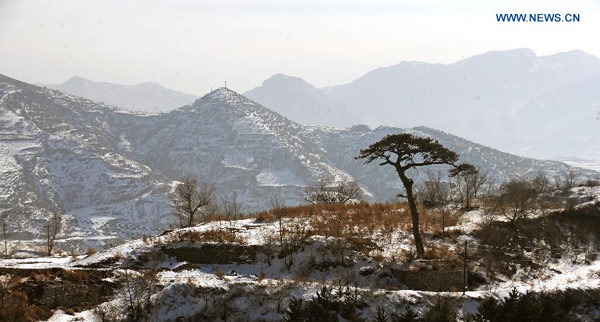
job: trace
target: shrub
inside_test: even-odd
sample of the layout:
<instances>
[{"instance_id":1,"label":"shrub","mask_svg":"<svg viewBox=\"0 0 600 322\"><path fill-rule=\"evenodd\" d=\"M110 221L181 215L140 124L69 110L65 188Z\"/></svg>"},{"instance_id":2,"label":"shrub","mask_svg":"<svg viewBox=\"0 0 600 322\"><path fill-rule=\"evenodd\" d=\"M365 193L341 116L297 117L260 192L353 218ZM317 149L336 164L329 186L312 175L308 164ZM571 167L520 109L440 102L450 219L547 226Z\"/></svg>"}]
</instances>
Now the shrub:
<instances>
[{"instance_id":1,"label":"shrub","mask_svg":"<svg viewBox=\"0 0 600 322\"><path fill-rule=\"evenodd\" d=\"M143 237L143 242L145 245L149 245L152 242L153 238L151 236L145 235Z\"/></svg>"},{"instance_id":2,"label":"shrub","mask_svg":"<svg viewBox=\"0 0 600 322\"><path fill-rule=\"evenodd\" d=\"M224 272L222 270L218 269L213 273L219 278L219 279L224 280Z\"/></svg>"}]
</instances>

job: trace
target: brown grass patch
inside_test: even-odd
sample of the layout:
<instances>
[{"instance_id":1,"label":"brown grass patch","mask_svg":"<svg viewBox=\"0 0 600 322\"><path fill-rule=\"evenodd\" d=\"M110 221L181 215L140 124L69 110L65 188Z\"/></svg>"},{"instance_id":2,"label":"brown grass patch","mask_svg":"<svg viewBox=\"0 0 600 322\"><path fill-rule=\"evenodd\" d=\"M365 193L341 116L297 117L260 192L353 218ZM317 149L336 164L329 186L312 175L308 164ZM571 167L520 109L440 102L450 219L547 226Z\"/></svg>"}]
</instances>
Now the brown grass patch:
<instances>
[{"instance_id":1,"label":"brown grass patch","mask_svg":"<svg viewBox=\"0 0 600 322\"><path fill-rule=\"evenodd\" d=\"M239 234L240 230L239 228L229 227L225 226L223 227L210 229L205 231L200 231L190 230L177 234L174 241L176 242L185 241L189 241L194 243L203 242L215 242L222 243L226 242L231 243L237 243L241 245L247 244L247 241L243 235Z\"/></svg>"},{"instance_id":2,"label":"brown grass patch","mask_svg":"<svg viewBox=\"0 0 600 322\"><path fill-rule=\"evenodd\" d=\"M64 279L70 281L77 282L81 282L89 279L89 275L86 271L82 270L65 270L63 276Z\"/></svg>"}]
</instances>

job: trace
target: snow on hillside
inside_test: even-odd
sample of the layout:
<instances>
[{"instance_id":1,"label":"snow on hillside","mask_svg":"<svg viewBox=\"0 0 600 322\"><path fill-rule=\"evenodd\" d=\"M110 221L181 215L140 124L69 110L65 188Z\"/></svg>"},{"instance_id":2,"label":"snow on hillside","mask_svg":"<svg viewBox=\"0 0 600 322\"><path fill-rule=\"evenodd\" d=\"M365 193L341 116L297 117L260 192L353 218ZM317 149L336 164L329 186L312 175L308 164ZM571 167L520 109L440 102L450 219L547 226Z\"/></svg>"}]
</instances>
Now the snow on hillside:
<instances>
[{"instance_id":1,"label":"snow on hillside","mask_svg":"<svg viewBox=\"0 0 600 322\"><path fill-rule=\"evenodd\" d=\"M51 211L62 211L66 213L67 226L65 232L69 237L58 242L65 248L84 249L89 246L97 247L108 242L130 239L135 230L125 231L117 228L121 226L131 226L142 227L143 233L156 233L165 228L161 218L170 210L166 196L170 188L165 180L154 175L148 167L129 158L107 139L105 115L114 113L111 108L49 90L41 90L34 86L8 81L4 77L1 89L0 148L3 152L0 161L3 177L0 196L1 209L12 208L11 231L20 232L23 247L28 248L26 241L35 238L44 223L44 217ZM10 205L20 205L16 209Z\"/></svg>"},{"instance_id":2,"label":"snow on hillside","mask_svg":"<svg viewBox=\"0 0 600 322\"><path fill-rule=\"evenodd\" d=\"M462 265L459 257L452 259L441 257L419 260L409 257L413 246L411 234L404 228L396 226L390 231L379 225L371 233L357 234L357 238L374 242L367 251L346 250L346 265L336 262L340 255L339 241L342 235L323 235L319 223L320 216L336 218L335 210L324 208L323 213L284 218L283 226L286 231L286 243L293 243L295 230L300 227L305 231L311 231L292 253L293 261L286 256L277 256L279 226L278 222L254 218L226 221L216 221L192 227L167 232L155 237L146 237L90 255L75 257L47 257L0 260L0 268L27 269L108 270L112 275L106 279L112 282L122 281L126 273L132 278L143 275L144 270L156 269L156 289L149 298L152 303L153 316L159 321L173 321L183 318L202 320L218 319L221 310L228 310L229 318L269 321L280 321L293 296L310 302L325 285L338 292L338 288L359 294L362 305L357 307L360 317L372 319L378 305L389 313L411 307L421 312L441 296L452 298L459 309L458 316L461 320L476 312L479 301L490 295L505 299L513 288L524 294L529 291L549 293L574 289L581 292L595 292L600 286L600 257L588 261L587 256L566 251L550 258L545 240L538 241L540 246L537 251L522 249L514 245L496 249L503 255L517 256L515 270L508 275L498 271L494 279L486 273L486 258L478 256L480 249L490 247L469 230L463 230L463 224L473 224L478 211L464 213L456 226L449 226L446 237L437 237L431 228L425 230L426 247L452 258L462 252L463 241L469 241L469 269L478 279L464 295L459 290L431 291L408 287L409 279L400 274L408 269L416 274L449 269L439 263L456 261ZM73 314L62 310L56 310L49 321L71 321L74 317L86 321L96 321L98 312L109 311L120 312L126 308L126 294L121 291L95 309L84 310ZM580 320L588 321L596 318L593 307L589 307L586 315L580 316ZM406 208L392 208L393 216L401 216ZM593 189L585 189L582 193L599 193ZM354 207L340 216L352 215ZM481 284L481 276L485 276L486 282Z\"/></svg>"}]
</instances>

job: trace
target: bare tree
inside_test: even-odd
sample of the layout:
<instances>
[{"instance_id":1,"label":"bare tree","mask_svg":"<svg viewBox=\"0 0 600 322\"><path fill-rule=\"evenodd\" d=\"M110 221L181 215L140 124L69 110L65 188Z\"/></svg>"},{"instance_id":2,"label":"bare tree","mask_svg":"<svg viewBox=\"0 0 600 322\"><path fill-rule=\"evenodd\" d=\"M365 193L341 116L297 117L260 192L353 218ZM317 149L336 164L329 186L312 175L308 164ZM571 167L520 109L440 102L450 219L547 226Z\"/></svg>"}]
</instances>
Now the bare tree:
<instances>
[{"instance_id":1,"label":"bare tree","mask_svg":"<svg viewBox=\"0 0 600 322\"><path fill-rule=\"evenodd\" d=\"M417 190L417 199L425 205L428 206L440 206L446 204L450 196L450 187L448 181L444 177L440 170L434 171L427 169L426 174L427 178L421 185Z\"/></svg>"},{"instance_id":2,"label":"bare tree","mask_svg":"<svg viewBox=\"0 0 600 322\"><path fill-rule=\"evenodd\" d=\"M171 199L175 215L178 219L180 228L190 227L197 224L204 209L205 208L213 203L213 197L215 188L213 183L198 182L197 179L190 177L184 177L176 187Z\"/></svg>"},{"instance_id":3,"label":"bare tree","mask_svg":"<svg viewBox=\"0 0 600 322\"><path fill-rule=\"evenodd\" d=\"M285 203L282 197L278 194L274 194L270 196L269 202L270 210L275 217L278 221L279 229L279 236L280 248L282 252L284 247L283 240L284 230L282 221L285 214Z\"/></svg>"},{"instance_id":4,"label":"bare tree","mask_svg":"<svg viewBox=\"0 0 600 322\"><path fill-rule=\"evenodd\" d=\"M9 233L8 230L8 226L12 218L11 219L12 210L10 210L3 212L0 216L0 228L2 231L2 236L4 243L4 257L8 259L8 244L7 242Z\"/></svg>"},{"instance_id":5,"label":"bare tree","mask_svg":"<svg viewBox=\"0 0 600 322\"><path fill-rule=\"evenodd\" d=\"M129 265L129 261L126 260L123 278L125 303L127 303L128 321L137 321L148 320L147 318L152 306L151 297L155 290L157 280L156 272L152 270L146 271L135 276L131 276Z\"/></svg>"},{"instance_id":6,"label":"bare tree","mask_svg":"<svg viewBox=\"0 0 600 322\"><path fill-rule=\"evenodd\" d=\"M271 267L271 259L275 251L277 240L278 239L274 231L266 227L259 228L259 236L261 237L262 245L264 245L263 250L265 254L267 260L267 264Z\"/></svg>"},{"instance_id":7,"label":"bare tree","mask_svg":"<svg viewBox=\"0 0 600 322\"><path fill-rule=\"evenodd\" d=\"M482 208L481 217L481 221L479 224L481 228L491 228L495 221L497 221L505 212L505 208L500 197L496 195L492 196L491 195L487 197L487 206Z\"/></svg>"},{"instance_id":8,"label":"bare tree","mask_svg":"<svg viewBox=\"0 0 600 322\"><path fill-rule=\"evenodd\" d=\"M576 186L577 185L578 177L576 172L572 170L569 170L565 175L563 182L564 182L564 189L567 190L572 188Z\"/></svg>"},{"instance_id":9,"label":"bare tree","mask_svg":"<svg viewBox=\"0 0 600 322\"><path fill-rule=\"evenodd\" d=\"M528 180L512 180L501 185L501 192L500 199L503 215L513 226L517 225L519 221L527 217L531 210L536 195L536 191Z\"/></svg>"},{"instance_id":10,"label":"bare tree","mask_svg":"<svg viewBox=\"0 0 600 322\"><path fill-rule=\"evenodd\" d=\"M242 215L242 204L238 201L237 197L237 193L234 192L228 196L220 198L221 204L221 210L223 214L229 219L238 220Z\"/></svg>"},{"instance_id":11,"label":"bare tree","mask_svg":"<svg viewBox=\"0 0 600 322\"><path fill-rule=\"evenodd\" d=\"M53 212L49 217L46 225L45 225L47 241L47 255L50 256L54 247L55 241L62 229L63 221L62 223L63 215L61 212Z\"/></svg>"},{"instance_id":12,"label":"bare tree","mask_svg":"<svg viewBox=\"0 0 600 322\"><path fill-rule=\"evenodd\" d=\"M562 189L564 185L563 186L563 181L561 177L557 175L553 176L553 181L554 187L556 190L560 190Z\"/></svg>"},{"instance_id":13,"label":"bare tree","mask_svg":"<svg viewBox=\"0 0 600 322\"><path fill-rule=\"evenodd\" d=\"M542 170L540 170L532 180L533 187L536 191L538 193L545 193L549 191L551 183L549 178L547 174Z\"/></svg>"},{"instance_id":14,"label":"bare tree","mask_svg":"<svg viewBox=\"0 0 600 322\"><path fill-rule=\"evenodd\" d=\"M488 180L487 174L482 173L475 167L470 167L455 176L454 177L454 183L453 187L456 194L463 208L470 209L474 200L477 198L480 191L482 187Z\"/></svg>"},{"instance_id":15,"label":"bare tree","mask_svg":"<svg viewBox=\"0 0 600 322\"><path fill-rule=\"evenodd\" d=\"M320 179L318 182L309 186L305 190L305 200L313 204L327 204L338 203L345 204L352 200L360 200L362 197L362 191L359 185L354 181L347 180L335 181L331 179Z\"/></svg>"}]
</instances>

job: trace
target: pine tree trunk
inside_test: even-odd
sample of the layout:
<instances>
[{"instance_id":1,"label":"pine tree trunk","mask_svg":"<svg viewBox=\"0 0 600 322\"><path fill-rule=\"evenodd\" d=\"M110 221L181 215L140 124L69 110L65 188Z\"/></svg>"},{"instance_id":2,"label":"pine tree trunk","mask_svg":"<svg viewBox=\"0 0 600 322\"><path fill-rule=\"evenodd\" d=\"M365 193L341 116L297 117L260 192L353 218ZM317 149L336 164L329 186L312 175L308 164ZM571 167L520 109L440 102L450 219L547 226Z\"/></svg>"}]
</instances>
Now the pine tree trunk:
<instances>
[{"instance_id":1,"label":"pine tree trunk","mask_svg":"<svg viewBox=\"0 0 600 322\"><path fill-rule=\"evenodd\" d=\"M418 258L424 256L424 248L423 243L420 232L419 223L420 218L417 210L416 201L414 197L413 190L413 181L405 175L404 171L398 170L398 173L405 188L406 192L406 198L407 198L412 219L412 227L416 250Z\"/></svg>"}]
</instances>

